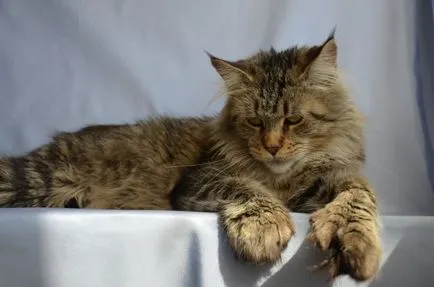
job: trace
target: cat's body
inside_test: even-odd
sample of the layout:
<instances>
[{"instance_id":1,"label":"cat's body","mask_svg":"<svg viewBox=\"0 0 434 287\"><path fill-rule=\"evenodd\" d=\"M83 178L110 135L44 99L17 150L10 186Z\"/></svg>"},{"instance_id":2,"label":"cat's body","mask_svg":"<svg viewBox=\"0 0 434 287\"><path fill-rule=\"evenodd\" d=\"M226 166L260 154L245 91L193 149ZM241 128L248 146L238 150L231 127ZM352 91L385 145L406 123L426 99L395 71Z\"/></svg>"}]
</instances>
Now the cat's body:
<instances>
[{"instance_id":1,"label":"cat's body","mask_svg":"<svg viewBox=\"0 0 434 287\"><path fill-rule=\"evenodd\" d=\"M259 53L245 60L229 62L211 56L211 62L224 80L228 99L222 112L215 117L175 119L162 117L129 125L111 126L91 126L74 133L62 133L54 137L51 143L41 147L22 157L4 158L0 160L0 207L63 207L73 203L81 208L166 209L219 212L221 223L238 257L256 263L275 262L296 230L288 211L313 213L311 219L313 230L310 238L322 248L335 250L329 263L333 275L349 274L357 280L365 280L373 277L377 272L381 255L377 218L378 214L375 196L361 172L364 162L364 146L362 121L336 71L336 44L331 36L323 45L289 49L278 53L273 50Z\"/></svg>"},{"instance_id":2,"label":"cat's body","mask_svg":"<svg viewBox=\"0 0 434 287\"><path fill-rule=\"evenodd\" d=\"M210 118L193 118L177 119L162 117L133 124L117 125L103 125L86 127L76 132L61 133L53 137L51 142L33 151L25 156L0 159L0 207L64 207L72 202L75 206L83 208L140 209L157 209L166 210L171 209L170 200L171 191L180 178L186 166L196 164L202 150L207 144Z\"/></svg>"}]
</instances>

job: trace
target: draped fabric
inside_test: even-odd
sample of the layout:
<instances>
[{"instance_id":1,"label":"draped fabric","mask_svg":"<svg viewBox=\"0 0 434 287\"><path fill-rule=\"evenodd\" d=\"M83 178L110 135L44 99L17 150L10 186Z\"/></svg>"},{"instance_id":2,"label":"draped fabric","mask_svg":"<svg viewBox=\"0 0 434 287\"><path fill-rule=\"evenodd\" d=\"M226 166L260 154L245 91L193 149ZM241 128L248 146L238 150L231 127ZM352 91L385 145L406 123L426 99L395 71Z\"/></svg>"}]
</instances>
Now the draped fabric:
<instances>
[{"instance_id":1,"label":"draped fabric","mask_svg":"<svg viewBox=\"0 0 434 287\"><path fill-rule=\"evenodd\" d=\"M425 155L427 166L428 175L432 190L434 190L434 122L434 57L433 53L434 49L434 9L433 1L419 1L417 7L417 18L416 38L415 71L417 82L417 88L416 93L418 101L418 106L420 113L420 119L425 141L424 148Z\"/></svg>"},{"instance_id":2,"label":"draped fabric","mask_svg":"<svg viewBox=\"0 0 434 287\"><path fill-rule=\"evenodd\" d=\"M71 131L88 124L129 122L157 114L167 114L175 116L213 114L221 108L224 98L212 101L219 92L220 78L211 66L204 49L221 58L233 60L248 56L260 49L282 49L295 45L321 43L335 26L338 46L338 61L354 98L367 120L367 161L366 172L379 196L384 221L385 263L384 271L373 286L425 286L428 272L433 269L433 243L424 238L432 238L434 205L434 31L432 1L383 0L350 1L278 0L269 1L255 0L186 1L166 0L0 0L0 154L19 155L47 142L52 133L60 130ZM213 215L198 213L65 210L0 210L0 281L2 286L281 286L322 286L324 276L306 275L304 267L315 258L306 252L301 238L308 226L305 215L296 215L299 232L286 251L283 262L272 267L251 267L233 261L229 249L225 249L225 240ZM335 286L353 286L347 278Z\"/></svg>"}]
</instances>

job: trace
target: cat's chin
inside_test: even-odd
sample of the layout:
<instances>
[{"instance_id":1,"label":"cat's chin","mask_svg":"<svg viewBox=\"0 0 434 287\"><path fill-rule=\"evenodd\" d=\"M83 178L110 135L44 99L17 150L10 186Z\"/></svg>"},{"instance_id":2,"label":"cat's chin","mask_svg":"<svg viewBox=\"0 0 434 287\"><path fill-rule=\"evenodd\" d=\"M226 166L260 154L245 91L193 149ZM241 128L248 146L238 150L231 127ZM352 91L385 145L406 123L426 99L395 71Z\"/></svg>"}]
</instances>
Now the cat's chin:
<instances>
[{"instance_id":1,"label":"cat's chin","mask_svg":"<svg viewBox=\"0 0 434 287\"><path fill-rule=\"evenodd\" d=\"M269 170L275 174L282 174L288 172L292 167L294 163L294 161L275 161L271 162L264 162L264 163Z\"/></svg>"}]
</instances>

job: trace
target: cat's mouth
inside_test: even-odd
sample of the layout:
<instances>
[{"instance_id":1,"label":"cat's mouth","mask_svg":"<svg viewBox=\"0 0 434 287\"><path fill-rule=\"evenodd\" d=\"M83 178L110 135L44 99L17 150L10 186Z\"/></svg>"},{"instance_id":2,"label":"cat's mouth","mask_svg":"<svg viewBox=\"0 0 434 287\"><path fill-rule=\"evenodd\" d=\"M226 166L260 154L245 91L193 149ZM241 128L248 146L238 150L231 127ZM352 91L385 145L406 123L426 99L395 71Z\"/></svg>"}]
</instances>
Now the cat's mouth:
<instances>
[{"instance_id":1,"label":"cat's mouth","mask_svg":"<svg viewBox=\"0 0 434 287\"><path fill-rule=\"evenodd\" d=\"M264 163L273 173L278 174L282 174L290 170L294 164L296 162L293 160L288 160L272 159L274 160L264 162Z\"/></svg>"}]
</instances>

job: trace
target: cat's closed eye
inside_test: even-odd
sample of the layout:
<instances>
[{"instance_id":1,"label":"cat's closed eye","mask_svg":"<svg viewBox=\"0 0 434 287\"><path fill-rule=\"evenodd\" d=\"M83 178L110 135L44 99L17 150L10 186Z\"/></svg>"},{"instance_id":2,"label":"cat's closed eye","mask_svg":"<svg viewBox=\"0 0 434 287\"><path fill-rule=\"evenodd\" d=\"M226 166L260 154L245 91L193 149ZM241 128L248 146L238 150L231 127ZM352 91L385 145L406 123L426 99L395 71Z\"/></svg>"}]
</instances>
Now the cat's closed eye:
<instances>
[{"instance_id":1,"label":"cat's closed eye","mask_svg":"<svg viewBox=\"0 0 434 287\"><path fill-rule=\"evenodd\" d=\"M292 116L286 117L284 121L284 127L287 128L290 126L295 125L296 125L302 122L303 118L302 116L298 115L294 115Z\"/></svg>"},{"instance_id":2,"label":"cat's closed eye","mask_svg":"<svg viewBox=\"0 0 434 287\"><path fill-rule=\"evenodd\" d=\"M261 119L257 118L249 118L248 120L247 118L247 123L251 126L257 128L261 127L262 125L263 124Z\"/></svg>"},{"instance_id":3,"label":"cat's closed eye","mask_svg":"<svg viewBox=\"0 0 434 287\"><path fill-rule=\"evenodd\" d=\"M319 114L314 112L310 112L310 114L314 119L325 122L334 122L337 120L334 117L329 114Z\"/></svg>"}]
</instances>

